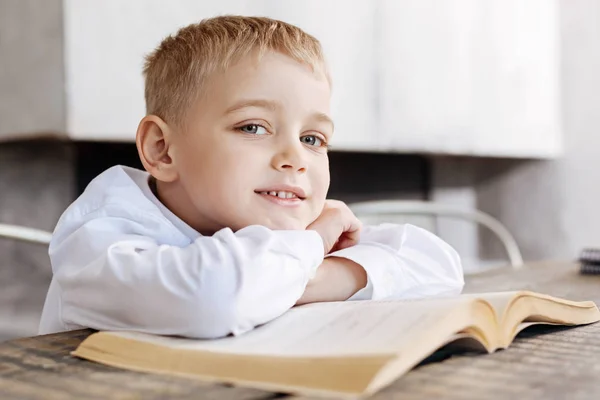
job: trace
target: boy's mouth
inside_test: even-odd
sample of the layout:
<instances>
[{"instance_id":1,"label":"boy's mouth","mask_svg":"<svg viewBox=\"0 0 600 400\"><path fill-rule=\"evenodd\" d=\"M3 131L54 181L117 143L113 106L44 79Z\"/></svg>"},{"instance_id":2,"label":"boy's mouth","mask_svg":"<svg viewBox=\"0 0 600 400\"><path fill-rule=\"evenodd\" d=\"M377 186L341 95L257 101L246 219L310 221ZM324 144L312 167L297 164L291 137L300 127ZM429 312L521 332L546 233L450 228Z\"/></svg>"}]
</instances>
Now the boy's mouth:
<instances>
[{"instance_id":1,"label":"boy's mouth","mask_svg":"<svg viewBox=\"0 0 600 400\"><path fill-rule=\"evenodd\" d=\"M262 195L276 197L282 199L296 199L303 200L307 197L304 192L301 188L297 187L286 186L284 187L274 187L272 188L255 190L255 193Z\"/></svg>"},{"instance_id":2,"label":"boy's mouth","mask_svg":"<svg viewBox=\"0 0 600 400\"><path fill-rule=\"evenodd\" d=\"M292 192L278 191L280 192L275 191L265 192L267 191L263 192L256 192L259 194L263 195L267 195L277 197L283 199L299 199L299 197L293 193Z\"/></svg>"}]
</instances>

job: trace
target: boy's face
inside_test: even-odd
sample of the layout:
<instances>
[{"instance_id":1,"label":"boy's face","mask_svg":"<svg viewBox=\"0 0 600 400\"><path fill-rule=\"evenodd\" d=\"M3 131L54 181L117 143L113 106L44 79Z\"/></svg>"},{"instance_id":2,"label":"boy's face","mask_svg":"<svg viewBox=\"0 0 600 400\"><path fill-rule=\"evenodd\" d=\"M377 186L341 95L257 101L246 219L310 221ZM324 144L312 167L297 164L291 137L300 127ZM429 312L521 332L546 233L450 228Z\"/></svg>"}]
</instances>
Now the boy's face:
<instances>
[{"instance_id":1,"label":"boy's face","mask_svg":"<svg viewBox=\"0 0 600 400\"><path fill-rule=\"evenodd\" d=\"M190 113L186 132L174 135L171 148L178 179L170 185L178 186L170 193L177 193L180 199L172 198L169 202L179 201L180 205L174 205L179 216L202 233L212 233L224 227L231 227L234 231L250 225L261 225L274 229L304 229L319 216L323 208L330 181L327 150L327 145L333 133L333 125L330 118L330 86L325 76L318 76L309 68L280 53L268 52L257 62L252 58L243 59L225 72L211 76L203 97Z\"/></svg>"}]
</instances>

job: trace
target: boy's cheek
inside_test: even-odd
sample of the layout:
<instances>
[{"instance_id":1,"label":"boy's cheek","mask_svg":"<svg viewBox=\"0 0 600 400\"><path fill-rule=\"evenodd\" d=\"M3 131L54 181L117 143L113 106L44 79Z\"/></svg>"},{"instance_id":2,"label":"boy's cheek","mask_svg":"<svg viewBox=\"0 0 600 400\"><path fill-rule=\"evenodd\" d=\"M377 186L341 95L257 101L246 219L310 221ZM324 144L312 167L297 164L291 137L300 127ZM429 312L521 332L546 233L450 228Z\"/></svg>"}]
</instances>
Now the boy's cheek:
<instances>
[{"instance_id":1,"label":"boy's cheek","mask_svg":"<svg viewBox=\"0 0 600 400\"><path fill-rule=\"evenodd\" d=\"M308 219L308 221L306 224L305 229L314 222L318 219L323 212L325 208L326 203L324 199L322 202L320 202L314 206L311 214Z\"/></svg>"}]
</instances>

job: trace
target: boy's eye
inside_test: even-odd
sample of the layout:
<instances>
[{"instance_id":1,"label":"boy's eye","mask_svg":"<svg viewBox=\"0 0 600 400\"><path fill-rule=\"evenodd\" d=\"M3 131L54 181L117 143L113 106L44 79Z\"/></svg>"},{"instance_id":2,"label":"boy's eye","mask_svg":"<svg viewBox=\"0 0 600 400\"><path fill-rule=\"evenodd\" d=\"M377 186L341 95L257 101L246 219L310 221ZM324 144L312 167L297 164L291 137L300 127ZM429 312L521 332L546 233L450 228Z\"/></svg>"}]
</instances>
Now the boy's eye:
<instances>
[{"instance_id":1,"label":"boy's eye","mask_svg":"<svg viewBox=\"0 0 600 400\"><path fill-rule=\"evenodd\" d=\"M301 136L300 140L302 143L307 144L313 146L319 146L319 147L323 145L323 140L314 135L307 135L302 137Z\"/></svg>"},{"instance_id":2,"label":"boy's eye","mask_svg":"<svg viewBox=\"0 0 600 400\"><path fill-rule=\"evenodd\" d=\"M268 133L266 129L262 126L257 124L248 124L238 128L242 132L250 134L263 135Z\"/></svg>"}]
</instances>

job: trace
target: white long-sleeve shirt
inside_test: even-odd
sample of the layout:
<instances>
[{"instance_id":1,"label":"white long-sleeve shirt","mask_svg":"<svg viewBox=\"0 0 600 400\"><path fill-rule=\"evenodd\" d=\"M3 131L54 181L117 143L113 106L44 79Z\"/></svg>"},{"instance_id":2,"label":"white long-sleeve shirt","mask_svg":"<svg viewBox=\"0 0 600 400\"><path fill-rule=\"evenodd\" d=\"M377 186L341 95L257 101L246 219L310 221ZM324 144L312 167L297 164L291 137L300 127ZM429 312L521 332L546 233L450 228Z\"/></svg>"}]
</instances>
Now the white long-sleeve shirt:
<instances>
[{"instance_id":1,"label":"white long-sleeve shirt","mask_svg":"<svg viewBox=\"0 0 600 400\"><path fill-rule=\"evenodd\" d=\"M148 172L119 166L107 170L91 182L84 192L64 213L57 224L49 249L53 275L40 324L40 334L88 327L100 330L134 330L148 333L205 338L215 338L231 334L240 334L279 316L292 307L301 296L307 284L323 260L323 241L316 231L279 231L260 226L250 226L235 232L226 228L209 237L201 235L167 209L153 194L148 183ZM350 300L422 297L459 294L464 283L460 260L454 249L433 234L411 225L385 225L363 228L359 244L329 255L348 258L363 266L368 276L368 285L354 295Z\"/></svg>"}]
</instances>

